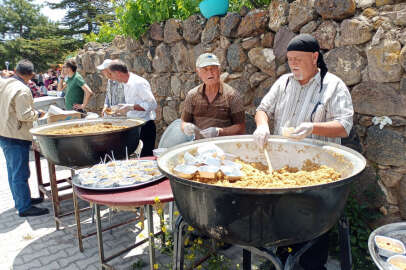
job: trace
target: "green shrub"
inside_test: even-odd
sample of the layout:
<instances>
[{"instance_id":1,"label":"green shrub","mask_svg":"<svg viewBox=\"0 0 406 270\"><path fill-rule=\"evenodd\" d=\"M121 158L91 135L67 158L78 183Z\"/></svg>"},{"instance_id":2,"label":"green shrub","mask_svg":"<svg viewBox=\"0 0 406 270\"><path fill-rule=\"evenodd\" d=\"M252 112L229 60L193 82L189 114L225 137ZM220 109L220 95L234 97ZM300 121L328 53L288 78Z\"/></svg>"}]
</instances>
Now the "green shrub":
<instances>
[{"instance_id":1,"label":"green shrub","mask_svg":"<svg viewBox=\"0 0 406 270\"><path fill-rule=\"evenodd\" d=\"M147 30L150 25L156 22L161 22L172 18L184 20L194 14L200 12L198 5L203 0L128 0L123 4L116 6L116 13L121 29L125 35L137 38L143 35ZM255 2L258 7L267 7L272 0L229 0L229 11L238 12L244 5L250 8L254 7L253 2Z\"/></svg>"},{"instance_id":2,"label":"green shrub","mask_svg":"<svg viewBox=\"0 0 406 270\"><path fill-rule=\"evenodd\" d=\"M111 25L107 23L103 23L100 27L99 33L93 33L93 32L88 35L84 35L85 42L94 42L105 43L109 43L114 39L116 35L122 35L123 33L121 26L117 23L114 23Z\"/></svg>"}]
</instances>

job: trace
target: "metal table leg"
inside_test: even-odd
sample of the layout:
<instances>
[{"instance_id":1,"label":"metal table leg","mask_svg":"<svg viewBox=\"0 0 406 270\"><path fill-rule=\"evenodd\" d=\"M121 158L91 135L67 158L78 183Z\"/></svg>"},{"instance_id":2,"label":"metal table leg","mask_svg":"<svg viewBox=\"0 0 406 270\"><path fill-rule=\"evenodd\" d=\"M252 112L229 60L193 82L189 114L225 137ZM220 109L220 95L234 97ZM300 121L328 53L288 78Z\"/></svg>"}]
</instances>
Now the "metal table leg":
<instances>
[{"instance_id":1,"label":"metal table leg","mask_svg":"<svg viewBox=\"0 0 406 270\"><path fill-rule=\"evenodd\" d=\"M145 211L147 215L148 229L149 248L150 268L152 270L154 269L155 259L154 237L153 218L153 206L151 205L145 205Z\"/></svg>"},{"instance_id":2,"label":"metal table leg","mask_svg":"<svg viewBox=\"0 0 406 270\"><path fill-rule=\"evenodd\" d=\"M351 270L352 268L352 261L351 248L350 235L349 233L350 229L350 225L347 217L342 215L338 222L339 239L340 247L340 265L342 270Z\"/></svg>"},{"instance_id":3,"label":"metal table leg","mask_svg":"<svg viewBox=\"0 0 406 270\"><path fill-rule=\"evenodd\" d=\"M102 234L101 221L100 212L100 208L98 204L95 204L96 220L97 237L98 241L99 253L99 258L101 265L101 269L103 270L104 268L104 251Z\"/></svg>"},{"instance_id":4,"label":"metal table leg","mask_svg":"<svg viewBox=\"0 0 406 270\"><path fill-rule=\"evenodd\" d=\"M185 227L187 224L183 221L183 217L179 216L176 221L176 223L174 231L174 243L173 264L173 270L182 270L185 268L183 267L184 261L184 252L183 235L183 231Z\"/></svg>"},{"instance_id":5,"label":"metal table leg","mask_svg":"<svg viewBox=\"0 0 406 270\"><path fill-rule=\"evenodd\" d=\"M251 252L245 249L243 249L243 270L251 270Z\"/></svg>"},{"instance_id":6,"label":"metal table leg","mask_svg":"<svg viewBox=\"0 0 406 270\"><path fill-rule=\"evenodd\" d=\"M174 214L174 202L170 202L168 203L169 211L169 227L172 232L174 229L174 224L173 220Z\"/></svg>"},{"instance_id":7,"label":"metal table leg","mask_svg":"<svg viewBox=\"0 0 406 270\"><path fill-rule=\"evenodd\" d=\"M73 191L73 199L74 209L75 219L77 227L76 234L77 234L78 244L80 252L82 252L84 251L83 246L81 226L80 219L80 212L78 203L78 199L76 194L74 190Z\"/></svg>"}]
</instances>

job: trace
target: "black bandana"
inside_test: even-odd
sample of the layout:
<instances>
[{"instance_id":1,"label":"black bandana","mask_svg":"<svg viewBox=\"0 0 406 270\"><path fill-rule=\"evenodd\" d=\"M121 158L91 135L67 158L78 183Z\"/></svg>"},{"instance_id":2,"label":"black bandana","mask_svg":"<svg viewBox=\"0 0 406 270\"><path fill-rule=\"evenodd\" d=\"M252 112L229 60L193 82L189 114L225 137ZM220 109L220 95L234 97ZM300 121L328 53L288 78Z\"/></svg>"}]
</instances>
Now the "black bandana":
<instances>
[{"instance_id":1,"label":"black bandana","mask_svg":"<svg viewBox=\"0 0 406 270\"><path fill-rule=\"evenodd\" d=\"M293 38L289 43L287 49L287 51L294 51L313 52L317 52L319 53L317 61L317 65L320 69L321 77L322 81L328 70L328 69L324 61L323 55L320 51L320 47L318 41L314 37L309 34L300 34Z\"/></svg>"}]
</instances>

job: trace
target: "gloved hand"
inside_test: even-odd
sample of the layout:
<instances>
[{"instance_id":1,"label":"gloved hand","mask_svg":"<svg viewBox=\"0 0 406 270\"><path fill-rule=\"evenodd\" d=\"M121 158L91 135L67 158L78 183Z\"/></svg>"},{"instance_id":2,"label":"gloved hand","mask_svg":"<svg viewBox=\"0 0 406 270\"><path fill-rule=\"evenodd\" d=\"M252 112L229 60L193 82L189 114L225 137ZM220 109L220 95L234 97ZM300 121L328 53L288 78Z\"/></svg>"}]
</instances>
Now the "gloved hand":
<instances>
[{"instance_id":1,"label":"gloved hand","mask_svg":"<svg viewBox=\"0 0 406 270\"><path fill-rule=\"evenodd\" d=\"M312 134L313 130L313 123L307 122L303 122L305 123L301 123L297 128L296 126L295 130L287 137L299 140L303 139Z\"/></svg>"},{"instance_id":2,"label":"gloved hand","mask_svg":"<svg viewBox=\"0 0 406 270\"><path fill-rule=\"evenodd\" d=\"M269 126L266 124L262 125L259 125L255 131L253 135L254 135L254 139L256 143L260 149L263 149L270 135Z\"/></svg>"},{"instance_id":3,"label":"gloved hand","mask_svg":"<svg viewBox=\"0 0 406 270\"><path fill-rule=\"evenodd\" d=\"M219 136L220 128L216 127L210 127L206 129L200 131L200 134L205 138L210 138Z\"/></svg>"},{"instance_id":4,"label":"gloved hand","mask_svg":"<svg viewBox=\"0 0 406 270\"><path fill-rule=\"evenodd\" d=\"M191 136L193 136L195 134L195 130L199 129L193 124L188 122L186 122L183 126L183 131L186 135Z\"/></svg>"},{"instance_id":5,"label":"gloved hand","mask_svg":"<svg viewBox=\"0 0 406 270\"><path fill-rule=\"evenodd\" d=\"M126 115L127 113L128 112L134 110L134 104L118 104L118 109L116 110L116 114L122 115Z\"/></svg>"}]
</instances>

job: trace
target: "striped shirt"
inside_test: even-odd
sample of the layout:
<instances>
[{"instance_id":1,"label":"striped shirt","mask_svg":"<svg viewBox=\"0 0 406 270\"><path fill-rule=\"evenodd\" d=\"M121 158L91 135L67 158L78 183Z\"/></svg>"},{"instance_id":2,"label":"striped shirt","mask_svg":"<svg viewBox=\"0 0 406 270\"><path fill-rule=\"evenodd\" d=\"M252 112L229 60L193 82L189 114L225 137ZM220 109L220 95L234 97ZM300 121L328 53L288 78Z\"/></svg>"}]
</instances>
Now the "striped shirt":
<instances>
[{"instance_id":1,"label":"striped shirt","mask_svg":"<svg viewBox=\"0 0 406 270\"><path fill-rule=\"evenodd\" d=\"M109 79L107 83L106 94L104 106L110 107L116 105L125 103L124 88L124 84L119 82L115 81Z\"/></svg>"},{"instance_id":2,"label":"striped shirt","mask_svg":"<svg viewBox=\"0 0 406 270\"><path fill-rule=\"evenodd\" d=\"M345 129L348 135L353 125L353 114L354 114L351 97L348 89L343 81L332 73L327 73L323 80L323 86L320 91L320 84L321 82L320 71L307 84L302 85L293 77L292 73L284 75L277 80L262 100L257 110L266 112L269 118L274 120L274 133L281 136L283 127L297 127L303 122L321 122L338 121ZM341 139L338 136L333 138L311 135L311 138L337 143L341 143Z\"/></svg>"},{"instance_id":3,"label":"striped shirt","mask_svg":"<svg viewBox=\"0 0 406 270\"><path fill-rule=\"evenodd\" d=\"M225 83L221 83L220 88L217 95L211 103L209 102L207 97L205 94L205 88L203 83L189 91L186 97L181 118L184 122L189 122L194 124L201 129L205 129L211 127L215 127L224 128L236 124L245 123L245 113L243 103L241 97L235 89ZM201 138L200 134L196 134L196 140Z\"/></svg>"}]
</instances>

